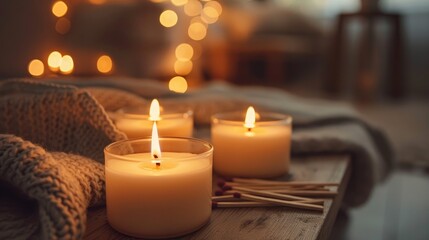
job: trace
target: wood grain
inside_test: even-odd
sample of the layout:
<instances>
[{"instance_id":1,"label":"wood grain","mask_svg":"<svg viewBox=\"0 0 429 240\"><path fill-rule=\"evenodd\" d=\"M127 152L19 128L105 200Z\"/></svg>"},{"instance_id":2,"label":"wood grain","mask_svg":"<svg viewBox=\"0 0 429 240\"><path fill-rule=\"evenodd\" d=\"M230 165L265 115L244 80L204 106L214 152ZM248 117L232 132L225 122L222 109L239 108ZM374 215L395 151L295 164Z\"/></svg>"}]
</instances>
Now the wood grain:
<instances>
[{"instance_id":1,"label":"wood grain","mask_svg":"<svg viewBox=\"0 0 429 240\"><path fill-rule=\"evenodd\" d=\"M338 191L338 195L333 199L326 199L323 213L311 211L293 209L282 207L235 208L225 208L213 210L210 222L198 231L183 237L180 239L284 239L328 239L330 231L334 222L339 209L350 174L349 163L349 157L344 155L337 155L333 156L317 156L294 158L291 163L291 172L293 180L318 181L335 182L339 183L339 187L329 187L330 189ZM110 227L107 221L105 208L89 209L87 228L85 239L133 239L129 237L117 232Z\"/></svg>"}]
</instances>

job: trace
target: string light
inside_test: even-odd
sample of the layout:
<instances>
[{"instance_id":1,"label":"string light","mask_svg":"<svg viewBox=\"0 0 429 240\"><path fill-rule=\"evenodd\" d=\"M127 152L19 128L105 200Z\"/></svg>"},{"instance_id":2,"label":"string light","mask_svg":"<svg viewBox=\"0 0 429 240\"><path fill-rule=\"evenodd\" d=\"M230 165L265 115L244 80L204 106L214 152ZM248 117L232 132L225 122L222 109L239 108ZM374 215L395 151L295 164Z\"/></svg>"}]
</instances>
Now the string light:
<instances>
[{"instance_id":1,"label":"string light","mask_svg":"<svg viewBox=\"0 0 429 240\"><path fill-rule=\"evenodd\" d=\"M192 71L193 65L192 61L188 60L182 61L177 59L174 65L174 69L176 74L181 75L187 75Z\"/></svg>"},{"instance_id":2,"label":"string light","mask_svg":"<svg viewBox=\"0 0 429 240\"><path fill-rule=\"evenodd\" d=\"M186 15L191 16L196 16L200 14L202 9L202 5L200 1L196 0L189 0L184 6L184 11Z\"/></svg>"},{"instance_id":3,"label":"string light","mask_svg":"<svg viewBox=\"0 0 429 240\"><path fill-rule=\"evenodd\" d=\"M68 19L63 17L63 18L58 19L55 26L55 30L59 33L61 34L65 34L69 31L71 23L70 22Z\"/></svg>"},{"instance_id":4,"label":"string light","mask_svg":"<svg viewBox=\"0 0 429 240\"><path fill-rule=\"evenodd\" d=\"M182 6L188 3L188 0L171 0L171 3L176 6Z\"/></svg>"},{"instance_id":5,"label":"string light","mask_svg":"<svg viewBox=\"0 0 429 240\"><path fill-rule=\"evenodd\" d=\"M68 7L66 3L62 1L56 1L52 6L52 13L57 17L62 17L67 13L68 9Z\"/></svg>"},{"instance_id":6,"label":"string light","mask_svg":"<svg viewBox=\"0 0 429 240\"><path fill-rule=\"evenodd\" d=\"M177 59L184 61L186 60L190 60L192 57L194 52L192 46L186 43L181 43L183 44L178 45L175 50L175 54Z\"/></svg>"},{"instance_id":7,"label":"string light","mask_svg":"<svg viewBox=\"0 0 429 240\"><path fill-rule=\"evenodd\" d=\"M174 92L180 93L184 93L187 91L188 85L186 79L182 77L178 76L174 77L169 81L169 89Z\"/></svg>"},{"instance_id":8,"label":"string light","mask_svg":"<svg viewBox=\"0 0 429 240\"><path fill-rule=\"evenodd\" d=\"M159 20L162 26L167 27L172 27L176 25L178 20L178 16L177 15L174 11L170 10L165 10L165 11L161 13Z\"/></svg>"},{"instance_id":9,"label":"string light","mask_svg":"<svg viewBox=\"0 0 429 240\"><path fill-rule=\"evenodd\" d=\"M69 74L73 72L74 67L74 63L72 57L68 55L64 55L61 60L60 67L59 66L60 71L64 74Z\"/></svg>"},{"instance_id":10,"label":"string light","mask_svg":"<svg viewBox=\"0 0 429 240\"><path fill-rule=\"evenodd\" d=\"M47 64L48 62L48 66L51 71L56 72L58 71L61 63L62 57L61 53L57 51L54 51L49 54Z\"/></svg>"},{"instance_id":11,"label":"string light","mask_svg":"<svg viewBox=\"0 0 429 240\"><path fill-rule=\"evenodd\" d=\"M103 73L107 73L111 72L111 71L113 67L113 63L111 58L107 55L103 55L99 57L97 61L97 68L99 72Z\"/></svg>"},{"instance_id":12,"label":"string light","mask_svg":"<svg viewBox=\"0 0 429 240\"><path fill-rule=\"evenodd\" d=\"M34 59L30 61L28 65L28 70L29 74L35 77L37 77L43 75L44 71L44 65L42 61L38 59Z\"/></svg>"},{"instance_id":13,"label":"string light","mask_svg":"<svg viewBox=\"0 0 429 240\"><path fill-rule=\"evenodd\" d=\"M107 1L105 0L89 0L90 3L96 5L100 5L105 3Z\"/></svg>"},{"instance_id":14,"label":"string light","mask_svg":"<svg viewBox=\"0 0 429 240\"><path fill-rule=\"evenodd\" d=\"M199 22L193 22L195 23L191 23L188 29L188 36L192 39L198 41L204 39L207 33L207 31L206 27L203 23Z\"/></svg>"}]
</instances>

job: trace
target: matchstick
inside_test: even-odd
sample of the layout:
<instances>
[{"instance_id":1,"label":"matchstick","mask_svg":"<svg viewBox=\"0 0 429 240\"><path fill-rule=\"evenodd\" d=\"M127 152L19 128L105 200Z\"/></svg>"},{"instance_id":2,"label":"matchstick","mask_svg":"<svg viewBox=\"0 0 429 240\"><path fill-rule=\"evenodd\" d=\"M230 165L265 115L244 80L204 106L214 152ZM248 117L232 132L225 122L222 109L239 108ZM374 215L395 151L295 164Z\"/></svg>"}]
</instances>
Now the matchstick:
<instances>
[{"instance_id":1,"label":"matchstick","mask_svg":"<svg viewBox=\"0 0 429 240\"><path fill-rule=\"evenodd\" d=\"M281 207L280 205L269 203L262 202L248 201L243 201L237 202L212 202L212 207L213 209L218 208L228 208L247 207Z\"/></svg>"},{"instance_id":2,"label":"matchstick","mask_svg":"<svg viewBox=\"0 0 429 240\"><path fill-rule=\"evenodd\" d=\"M284 206L295 208L311 210L316 211L321 211L323 212L324 207L319 205L304 203L288 201L277 199L269 198L258 196L253 195L245 193L236 193L235 192L234 197L243 199L251 201L256 201L260 202L273 203Z\"/></svg>"},{"instance_id":3,"label":"matchstick","mask_svg":"<svg viewBox=\"0 0 429 240\"><path fill-rule=\"evenodd\" d=\"M310 198L307 200L286 200L288 201L304 203L314 204L323 206L324 204L324 200L322 199L310 199ZM225 196L229 196L232 195L236 193L247 193L245 192L233 190L230 190L223 193L228 194ZM264 196L265 198L269 198L276 199L284 200L284 198L280 198ZM218 202L224 200L217 200Z\"/></svg>"},{"instance_id":4,"label":"matchstick","mask_svg":"<svg viewBox=\"0 0 429 240\"><path fill-rule=\"evenodd\" d=\"M339 184L340 183L328 182L320 182L300 181L276 181L257 179L249 179L237 178L233 178L232 181L220 182L218 183L220 184L229 185L231 186L243 184L256 185L264 185L285 186L301 186L305 185L305 186L309 185L314 186L338 186Z\"/></svg>"},{"instance_id":5,"label":"matchstick","mask_svg":"<svg viewBox=\"0 0 429 240\"><path fill-rule=\"evenodd\" d=\"M334 197L338 194L337 193L336 191L311 191L301 190L303 191L297 190L272 190L271 192L275 193L291 195L296 196L315 197Z\"/></svg>"},{"instance_id":6,"label":"matchstick","mask_svg":"<svg viewBox=\"0 0 429 240\"><path fill-rule=\"evenodd\" d=\"M294 196L287 194L274 193L274 192L259 190L254 190L249 188L230 186L224 186L223 189L225 191L232 190L236 190L249 193L256 195L273 198L287 200L311 200L311 198L309 198Z\"/></svg>"},{"instance_id":7,"label":"matchstick","mask_svg":"<svg viewBox=\"0 0 429 240\"><path fill-rule=\"evenodd\" d=\"M241 184L237 184L231 185L227 184L222 186L242 187L243 187L256 190L269 190L267 191L276 190L314 190L325 191L329 191L329 189L327 189L322 186L313 186L309 185L297 186L277 186L271 185L273 186L266 185L268 186L262 185L253 185Z\"/></svg>"},{"instance_id":8,"label":"matchstick","mask_svg":"<svg viewBox=\"0 0 429 240\"><path fill-rule=\"evenodd\" d=\"M217 201L215 202L222 201L237 201L237 198L234 198L233 194L227 194L229 195L225 195L219 196L220 195L214 196L211 197L212 201Z\"/></svg>"}]
</instances>

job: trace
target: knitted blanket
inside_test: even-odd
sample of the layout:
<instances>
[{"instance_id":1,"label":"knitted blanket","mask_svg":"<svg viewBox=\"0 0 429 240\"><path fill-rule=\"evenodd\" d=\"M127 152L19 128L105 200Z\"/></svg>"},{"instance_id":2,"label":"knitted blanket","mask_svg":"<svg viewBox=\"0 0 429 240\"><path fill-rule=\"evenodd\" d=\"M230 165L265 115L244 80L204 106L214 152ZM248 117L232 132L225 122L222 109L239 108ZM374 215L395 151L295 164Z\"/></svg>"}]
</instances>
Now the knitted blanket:
<instances>
[{"instance_id":1,"label":"knitted blanket","mask_svg":"<svg viewBox=\"0 0 429 240\"><path fill-rule=\"evenodd\" d=\"M280 90L259 88L238 88L230 85L216 84L207 86L184 95L174 95L165 90L164 86L156 82L127 79L102 79L93 81L73 80L51 80L51 82L71 84L82 88L23 80L8 81L0 84L0 177L0 191L7 193L0 196L0 239L19 238L51 238L80 239L83 235L86 223L85 212L87 208L104 202L103 149L108 143L126 138L114 126L105 111L114 111L125 106L143 104L146 98L162 96L162 101L171 101L178 104L186 104L195 110L195 122L200 127L208 127L210 115L218 112L233 110L242 110L251 104L260 110L271 110L291 114L294 118L294 131L292 139L292 154L346 153L352 155L352 175L345 198L345 205L356 206L366 202L375 184L386 176L392 166L392 158L389 143L382 133L362 120L360 116L349 107L326 102L306 100L292 96Z\"/></svg>"},{"instance_id":2,"label":"knitted blanket","mask_svg":"<svg viewBox=\"0 0 429 240\"><path fill-rule=\"evenodd\" d=\"M99 103L87 92L74 87L51 84L47 84L24 80L3 82L0 87L0 239L27 239L31 238L52 239L79 239L83 237L86 224L86 209L91 206L99 205L105 202L104 183L103 150L106 145L114 141L125 139L125 135L117 131Z\"/></svg>"}]
</instances>

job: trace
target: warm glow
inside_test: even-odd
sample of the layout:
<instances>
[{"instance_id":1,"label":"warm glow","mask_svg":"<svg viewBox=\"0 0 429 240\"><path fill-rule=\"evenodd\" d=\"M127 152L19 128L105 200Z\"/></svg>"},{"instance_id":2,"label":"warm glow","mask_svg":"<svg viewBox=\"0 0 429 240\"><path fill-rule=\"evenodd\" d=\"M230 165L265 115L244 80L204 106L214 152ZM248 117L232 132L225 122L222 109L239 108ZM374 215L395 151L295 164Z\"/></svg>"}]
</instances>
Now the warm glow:
<instances>
[{"instance_id":1,"label":"warm glow","mask_svg":"<svg viewBox=\"0 0 429 240\"><path fill-rule=\"evenodd\" d=\"M97 61L97 68L99 72L104 73L108 73L112 70L113 64L112 59L107 55L103 55L99 57Z\"/></svg>"},{"instance_id":2,"label":"warm glow","mask_svg":"<svg viewBox=\"0 0 429 240\"><path fill-rule=\"evenodd\" d=\"M65 74L68 74L72 72L74 67L74 63L72 57L68 55L64 55L62 58L60 65L60 71Z\"/></svg>"},{"instance_id":3,"label":"warm glow","mask_svg":"<svg viewBox=\"0 0 429 240\"><path fill-rule=\"evenodd\" d=\"M158 133L156 121L155 123L154 121L152 129L151 149L151 155L153 159L159 159L152 162L156 163L158 165L160 162L161 154L161 150L160 146Z\"/></svg>"},{"instance_id":4,"label":"warm glow","mask_svg":"<svg viewBox=\"0 0 429 240\"><path fill-rule=\"evenodd\" d=\"M163 25L165 27L171 27L175 26L178 20L178 16L177 15L174 11L170 10L164 10L166 11L162 12L159 19L162 26Z\"/></svg>"},{"instance_id":5,"label":"warm glow","mask_svg":"<svg viewBox=\"0 0 429 240\"><path fill-rule=\"evenodd\" d=\"M176 74L181 75L187 75L192 71L193 65L192 61L188 60L182 61L177 59L174 65L174 69L176 73Z\"/></svg>"},{"instance_id":6,"label":"warm glow","mask_svg":"<svg viewBox=\"0 0 429 240\"><path fill-rule=\"evenodd\" d=\"M202 5L200 1L196 0L189 0L184 7L184 11L186 15L191 16L196 16L200 14L202 10Z\"/></svg>"},{"instance_id":7,"label":"warm glow","mask_svg":"<svg viewBox=\"0 0 429 240\"><path fill-rule=\"evenodd\" d=\"M169 81L169 89L174 92L180 93L184 93L187 91L188 85L186 79L182 77L178 76L174 77Z\"/></svg>"},{"instance_id":8,"label":"warm glow","mask_svg":"<svg viewBox=\"0 0 429 240\"><path fill-rule=\"evenodd\" d=\"M160 119L160 107L159 103L157 99L153 99L150 106L149 115L149 120L154 121L159 121Z\"/></svg>"},{"instance_id":9,"label":"warm glow","mask_svg":"<svg viewBox=\"0 0 429 240\"><path fill-rule=\"evenodd\" d=\"M245 120L244 127L248 128L249 130L255 127L255 120L256 116L254 108L251 105L247 110Z\"/></svg>"},{"instance_id":10,"label":"warm glow","mask_svg":"<svg viewBox=\"0 0 429 240\"><path fill-rule=\"evenodd\" d=\"M89 0L89 1L91 4L100 5L105 3L107 1L105 0Z\"/></svg>"},{"instance_id":11,"label":"warm glow","mask_svg":"<svg viewBox=\"0 0 429 240\"><path fill-rule=\"evenodd\" d=\"M180 6L184 5L188 3L188 0L171 0L172 4L176 6Z\"/></svg>"},{"instance_id":12,"label":"warm glow","mask_svg":"<svg viewBox=\"0 0 429 240\"><path fill-rule=\"evenodd\" d=\"M206 27L203 23L199 22L195 22L191 23L188 29L188 34L190 38L197 41L205 38L207 32L207 28Z\"/></svg>"},{"instance_id":13,"label":"warm glow","mask_svg":"<svg viewBox=\"0 0 429 240\"><path fill-rule=\"evenodd\" d=\"M56 17L60 17L64 16L67 12L68 8L65 2L61 1L58 1L54 3L52 7L52 12Z\"/></svg>"},{"instance_id":14,"label":"warm glow","mask_svg":"<svg viewBox=\"0 0 429 240\"><path fill-rule=\"evenodd\" d=\"M206 8L211 7L215 9L217 13L218 16L221 15L222 11L222 7L220 3L216 1L211 1L207 2L204 6Z\"/></svg>"},{"instance_id":15,"label":"warm glow","mask_svg":"<svg viewBox=\"0 0 429 240\"><path fill-rule=\"evenodd\" d=\"M28 72L33 76L41 76L44 72L44 65L42 61L38 59L31 60L28 66Z\"/></svg>"},{"instance_id":16,"label":"warm glow","mask_svg":"<svg viewBox=\"0 0 429 240\"><path fill-rule=\"evenodd\" d=\"M59 19L58 19L55 25L55 29L58 33L62 34L66 34L69 30L71 25L70 21L66 18L61 18Z\"/></svg>"},{"instance_id":17,"label":"warm glow","mask_svg":"<svg viewBox=\"0 0 429 240\"><path fill-rule=\"evenodd\" d=\"M58 71L61 63L62 57L61 53L58 52L58 51L54 51L50 53L48 57L48 61L47 62L50 69L55 72Z\"/></svg>"},{"instance_id":18,"label":"warm glow","mask_svg":"<svg viewBox=\"0 0 429 240\"><path fill-rule=\"evenodd\" d=\"M175 54L177 59L184 61L188 60L192 60L191 59L193 55L193 50L192 46L186 43L182 43L176 47Z\"/></svg>"},{"instance_id":19,"label":"warm glow","mask_svg":"<svg viewBox=\"0 0 429 240\"><path fill-rule=\"evenodd\" d=\"M205 6L207 7L204 7L201 17L201 19L205 22L209 24L215 23L218 20L219 16L219 15L216 9L210 6Z\"/></svg>"}]
</instances>

